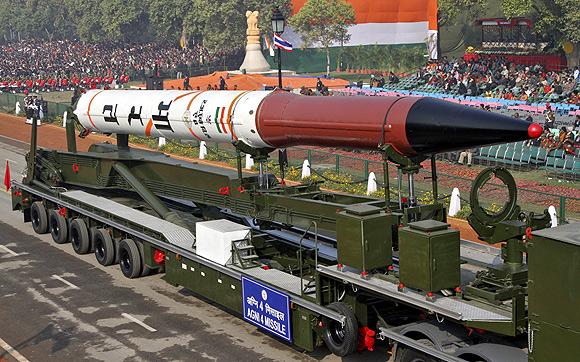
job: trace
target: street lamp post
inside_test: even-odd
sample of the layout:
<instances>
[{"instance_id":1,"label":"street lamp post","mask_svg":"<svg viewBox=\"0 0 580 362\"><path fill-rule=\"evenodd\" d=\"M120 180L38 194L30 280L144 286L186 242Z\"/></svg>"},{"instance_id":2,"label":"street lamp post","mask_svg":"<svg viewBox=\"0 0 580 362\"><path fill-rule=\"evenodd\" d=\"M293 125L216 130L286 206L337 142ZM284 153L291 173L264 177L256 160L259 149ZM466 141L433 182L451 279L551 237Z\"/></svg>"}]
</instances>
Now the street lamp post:
<instances>
[{"instance_id":1,"label":"street lamp post","mask_svg":"<svg viewBox=\"0 0 580 362\"><path fill-rule=\"evenodd\" d=\"M283 15L277 7L273 9L271 21L272 23L272 28L275 34L280 35L284 32L285 24L285 19ZM282 75L281 54L281 50L278 46L277 50L278 62L278 88L282 90Z\"/></svg>"}]
</instances>

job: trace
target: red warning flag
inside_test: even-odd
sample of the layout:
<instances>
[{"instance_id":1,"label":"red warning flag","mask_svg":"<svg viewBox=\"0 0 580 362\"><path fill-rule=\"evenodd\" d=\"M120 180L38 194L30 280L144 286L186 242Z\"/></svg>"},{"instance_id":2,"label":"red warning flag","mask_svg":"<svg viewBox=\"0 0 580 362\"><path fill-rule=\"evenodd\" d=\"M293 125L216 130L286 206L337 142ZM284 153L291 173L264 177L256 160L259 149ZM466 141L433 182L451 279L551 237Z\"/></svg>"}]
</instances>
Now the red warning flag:
<instances>
[{"instance_id":1,"label":"red warning flag","mask_svg":"<svg viewBox=\"0 0 580 362\"><path fill-rule=\"evenodd\" d=\"M7 191L10 189L11 185L11 179L9 165L8 159L6 162L6 166L4 180L4 184L6 188L6 192Z\"/></svg>"}]
</instances>

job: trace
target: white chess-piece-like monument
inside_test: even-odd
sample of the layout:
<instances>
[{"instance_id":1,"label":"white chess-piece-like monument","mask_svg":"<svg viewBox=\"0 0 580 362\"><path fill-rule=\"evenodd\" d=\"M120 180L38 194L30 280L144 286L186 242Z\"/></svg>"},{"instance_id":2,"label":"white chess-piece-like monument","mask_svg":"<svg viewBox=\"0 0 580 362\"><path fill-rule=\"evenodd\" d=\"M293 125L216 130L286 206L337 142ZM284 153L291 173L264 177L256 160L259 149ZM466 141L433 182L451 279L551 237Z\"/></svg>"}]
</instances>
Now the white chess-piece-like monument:
<instances>
[{"instance_id":1,"label":"white chess-piece-like monument","mask_svg":"<svg viewBox=\"0 0 580 362\"><path fill-rule=\"evenodd\" d=\"M245 169L250 170L251 170L254 165L254 161L250 154L246 154L245 157Z\"/></svg>"},{"instance_id":2,"label":"white chess-piece-like monument","mask_svg":"<svg viewBox=\"0 0 580 362\"><path fill-rule=\"evenodd\" d=\"M260 38L260 30L257 25L259 13L258 11L246 11L247 23L247 32L246 30L247 37L246 54L243 63L240 67L240 71L248 73L257 73L270 71L271 69L269 64L264 57L261 51Z\"/></svg>"},{"instance_id":3,"label":"white chess-piece-like monument","mask_svg":"<svg viewBox=\"0 0 580 362\"><path fill-rule=\"evenodd\" d=\"M310 165L308 160L304 160L302 168L301 179L303 179L307 178L311 176L311 172Z\"/></svg>"},{"instance_id":4,"label":"white chess-piece-like monument","mask_svg":"<svg viewBox=\"0 0 580 362\"><path fill-rule=\"evenodd\" d=\"M548 212L550 216L551 220L551 228L557 227L558 226L558 222L556 210L554 206L552 205L550 205L548 209Z\"/></svg>"},{"instance_id":5,"label":"white chess-piece-like monument","mask_svg":"<svg viewBox=\"0 0 580 362\"><path fill-rule=\"evenodd\" d=\"M200 141L199 150L199 156L198 158L202 160L206 158L207 154L207 146L205 141Z\"/></svg>"},{"instance_id":6,"label":"white chess-piece-like monument","mask_svg":"<svg viewBox=\"0 0 580 362\"><path fill-rule=\"evenodd\" d=\"M369 195L373 193L377 192L377 183L376 176L374 172L370 172L368 179L367 185L367 189L366 194Z\"/></svg>"},{"instance_id":7,"label":"white chess-piece-like monument","mask_svg":"<svg viewBox=\"0 0 580 362\"><path fill-rule=\"evenodd\" d=\"M452 217L456 215L460 211L461 207L460 193L458 188L454 188L452 191L452 195L451 195L449 208L448 215Z\"/></svg>"}]
</instances>

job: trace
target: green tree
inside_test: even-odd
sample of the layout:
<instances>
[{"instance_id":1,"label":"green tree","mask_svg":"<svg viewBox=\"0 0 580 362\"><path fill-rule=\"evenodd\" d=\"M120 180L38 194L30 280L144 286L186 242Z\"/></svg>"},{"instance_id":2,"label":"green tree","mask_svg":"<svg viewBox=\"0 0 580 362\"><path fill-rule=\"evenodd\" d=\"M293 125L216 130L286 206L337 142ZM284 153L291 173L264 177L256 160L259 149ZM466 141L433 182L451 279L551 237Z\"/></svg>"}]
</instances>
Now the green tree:
<instances>
[{"instance_id":1,"label":"green tree","mask_svg":"<svg viewBox=\"0 0 580 362\"><path fill-rule=\"evenodd\" d=\"M70 25L62 21L68 12L66 7L61 1L53 0L37 1L39 0L2 0L0 3L0 30L0 34L9 39L11 35L18 39L17 33L22 37L49 37L60 36L71 32Z\"/></svg>"},{"instance_id":2,"label":"green tree","mask_svg":"<svg viewBox=\"0 0 580 362\"><path fill-rule=\"evenodd\" d=\"M309 0L300 10L299 12L290 19L290 24L299 32L306 47L319 44L326 50L327 70L327 77L330 72L330 46L337 44L342 45L350 39L348 28L355 22L355 15L354 10L351 5L344 0Z\"/></svg>"},{"instance_id":3,"label":"green tree","mask_svg":"<svg viewBox=\"0 0 580 362\"><path fill-rule=\"evenodd\" d=\"M569 41L577 43L580 42L580 4L577 0L503 0L503 11L506 17L530 16L536 19L535 26L536 32L543 34L549 34L553 36L555 40Z\"/></svg>"},{"instance_id":4,"label":"green tree","mask_svg":"<svg viewBox=\"0 0 580 362\"><path fill-rule=\"evenodd\" d=\"M0 19L4 19L0 23L0 35L3 39L8 40L12 40L13 32L15 26L15 22L17 14L15 10L16 7L13 1L9 0L0 0Z\"/></svg>"},{"instance_id":5,"label":"green tree","mask_svg":"<svg viewBox=\"0 0 580 362\"><path fill-rule=\"evenodd\" d=\"M185 14L184 21L184 29L185 33L202 43L208 50L212 54L223 54L228 53L241 47L245 38L245 32L243 32L245 21L244 11L240 0L224 0L217 2L210 0L194 0L191 9Z\"/></svg>"},{"instance_id":6,"label":"green tree","mask_svg":"<svg viewBox=\"0 0 580 362\"><path fill-rule=\"evenodd\" d=\"M190 0L148 0L147 5L147 10L151 29L158 40L173 42L178 41L182 35L189 36L185 32L185 27L184 20L187 14L191 13L193 8L194 2Z\"/></svg>"},{"instance_id":7,"label":"green tree","mask_svg":"<svg viewBox=\"0 0 580 362\"><path fill-rule=\"evenodd\" d=\"M556 44L562 45L565 42L571 42L574 46L574 53L568 55L569 65L578 65L580 58L580 3L576 0L503 0L503 9L505 16L509 17L524 16L529 16L535 19L535 32L545 37L549 38Z\"/></svg>"},{"instance_id":8,"label":"green tree","mask_svg":"<svg viewBox=\"0 0 580 362\"><path fill-rule=\"evenodd\" d=\"M67 37L77 37L83 41L104 41L106 37L103 31L101 23L98 16L94 15L100 13L100 9L98 3L94 1L78 0L63 0L69 12L69 16L68 21L71 21L76 30L74 34L71 34Z\"/></svg>"},{"instance_id":9,"label":"green tree","mask_svg":"<svg viewBox=\"0 0 580 362\"><path fill-rule=\"evenodd\" d=\"M224 54L244 47L246 39L245 34L246 25L245 10L260 10L260 26L265 34L270 32L270 20L272 8L278 5L285 14L290 14L290 0L111 0L0 0L0 18L4 19L0 24L0 37L9 40L17 39L19 33L22 37L45 38L78 38L83 41L99 42L104 41L147 41L152 39L177 43L183 34L187 39L206 46L213 54Z\"/></svg>"},{"instance_id":10,"label":"green tree","mask_svg":"<svg viewBox=\"0 0 580 362\"><path fill-rule=\"evenodd\" d=\"M141 1L137 0L100 0L99 7L100 12L98 17L101 21L101 27L107 39L111 41L127 41L146 40L147 36L147 15L143 8Z\"/></svg>"},{"instance_id":11,"label":"green tree","mask_svg":"<svg viewBox=\"0 0 580 362\"><path fill-rule=\"evenodd\" d=\"M461 14L467 15L469 20L473 20L477 18L482 14L484 7L488 4L488 0L438 0L438 26L441 27L451 23Z\"/></svg>"}]
</instances>

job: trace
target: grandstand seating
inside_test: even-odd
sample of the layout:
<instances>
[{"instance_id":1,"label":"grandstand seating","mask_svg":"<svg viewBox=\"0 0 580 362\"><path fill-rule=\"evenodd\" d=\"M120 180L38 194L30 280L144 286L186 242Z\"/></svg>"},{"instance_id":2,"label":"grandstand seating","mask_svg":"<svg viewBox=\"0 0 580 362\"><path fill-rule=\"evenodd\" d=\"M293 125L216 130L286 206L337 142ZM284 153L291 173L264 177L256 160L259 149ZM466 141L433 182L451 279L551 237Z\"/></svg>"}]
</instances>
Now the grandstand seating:
<instances>
[{"instance_id":1,"label":"grandstand seating","mask_svg":"<svg viewBox=\"0 0 580 362\"><path fill-rule=\"evenodd\" d=\"M580 181L580 156L565 155L564 150L553 150L549 152L541 147L527 146L525 141L508 144L482 147L474 154L474 162L484 165L500 165L519 170L544 169L547 174L558 178ZM383 96L411 95L435 97L458 103L474 106L478 106L482 103L491 106L493 111L504 115L513 116L517 110L523 118L531 114L535 122L544 122L545 103L528 104L522 101L458 95L455 89L447 92L427 84L415 76L401 78L399 83L391 84L385 84L383 88L371 88L367 87L359 88L354 87L338 91L348 94ZM558 116L557 122L558 126L569 125L573 124L576 114L580 114L580 107L576 105L551 102ZM442 154L440 158L455 161L456 155ZM558 137L560 129L553 129L554 136ZM577 87L580 91L580 82Z\"/></svg>"},{"instance_id":2,"label":"grandstand seating","mask_svg":"<svg viewBox=\"0 0 580 362\"><path fill-rule=\"evenodd\" d=\"M544 169L550 175L560 178L575 180L580 180L580 156L565 155L563 150L553 150L549 152L544 148L533 146L527 146L525 141L508 144L489 146L480 148L474 155L475 162L484 165L503 165L517 170ZM459 95L456 88L446 92L442 89L428 84L415 76L400 78L400 83L385 84L383 88L352 88L339 91L349 94L384 96L403 95L428 96L477 107L481 104L490 105L494 111L512 117L517 110L523 118L531 114L535 122L544 122L545 103L543 98L540 103L530 104L517 100L496 99L481 97L474 97ZM559 126L573 124L576 114L580 114L580 107L577 105L557 103L558 99L549 99L558 116L557 122ZM449 159L453 160L453 156L441 155L442 159ZM554 136L558 137L560 129L553 129ZM580 91L580 82L578 86Z\"/></svg>"},{"instance_id":3,"label":"grandstand seating","mask_svg":"<svg viewBox=\"0 0 580 362\"><path fill-rule=\"evenodd\" d=\"M507 144L481 147L474 156L475 162L484 165L503 165L510 168L519 170L538 169L544 169L548 175L564 179L577 181L580 180L580 156L567 155L563 150L552 150L549 152L542 147L528 146L523 141Z\"/></svg>"},{"instance_id":4,"label":"grandstand seating","mask_svg":"<svg viewBox=\"0 0 580 362\"><path fill-rule=\"evenodd\" d=\"M398 83L387 83L381 88L376 88L364 87L360 90L365 94L375 94L386 91L395 92L399 94L425 96L427 96L449 100L457 100L461 103L474 106L478 106L482 103L488 105L502 113L511 114L515 111L522 112L528 112L535 115L541 115L545 110L546 102L550 102L557 115L566 118L561 120L563 124L570 124L576 114L580 114L580 106L572 104L558 103L564 101L562 96L552 94L541 98L532 103L520 100L512 100L493 98L487 98L483 96L468 96L459 94L457 85L448 90L435 86L426 83L425 80L413 75L406 77L401 77ZM580 82L574 88L580 92Z\"/></svg>"},{"instance_id":5,"label":"grandstand seating","mask_svg":"<svg viewBox=\"0 0 580 362\"><path fill-rule=\"evenodd\" d=\"M442 88L434 85L427 84L425 80L417 77L416 75L400 78L399 83L391 84L388 83L384 85L384 89L394 90L398 90L402 89L405 90L422 91L430 93L445 93L446 96L461 96L458 91L458 85L453 86L452 88L446 91ZM536 102L540 104L544 104L547 102L553 103L555 110L558 111L578 110L577 106L557 102L565 101L566 96L555 94L550 94L548 95L544 95L539 99ZM497 99L500 103L513 105L521 102L522 101L514 100ZM580 83L578 83L575 88L576 91L580 91ZM483 97L469 97L472 98L480 98L483 100L490 100ZM505 88L501 85L496 88Z\"/></svg>"}]
</instances>

